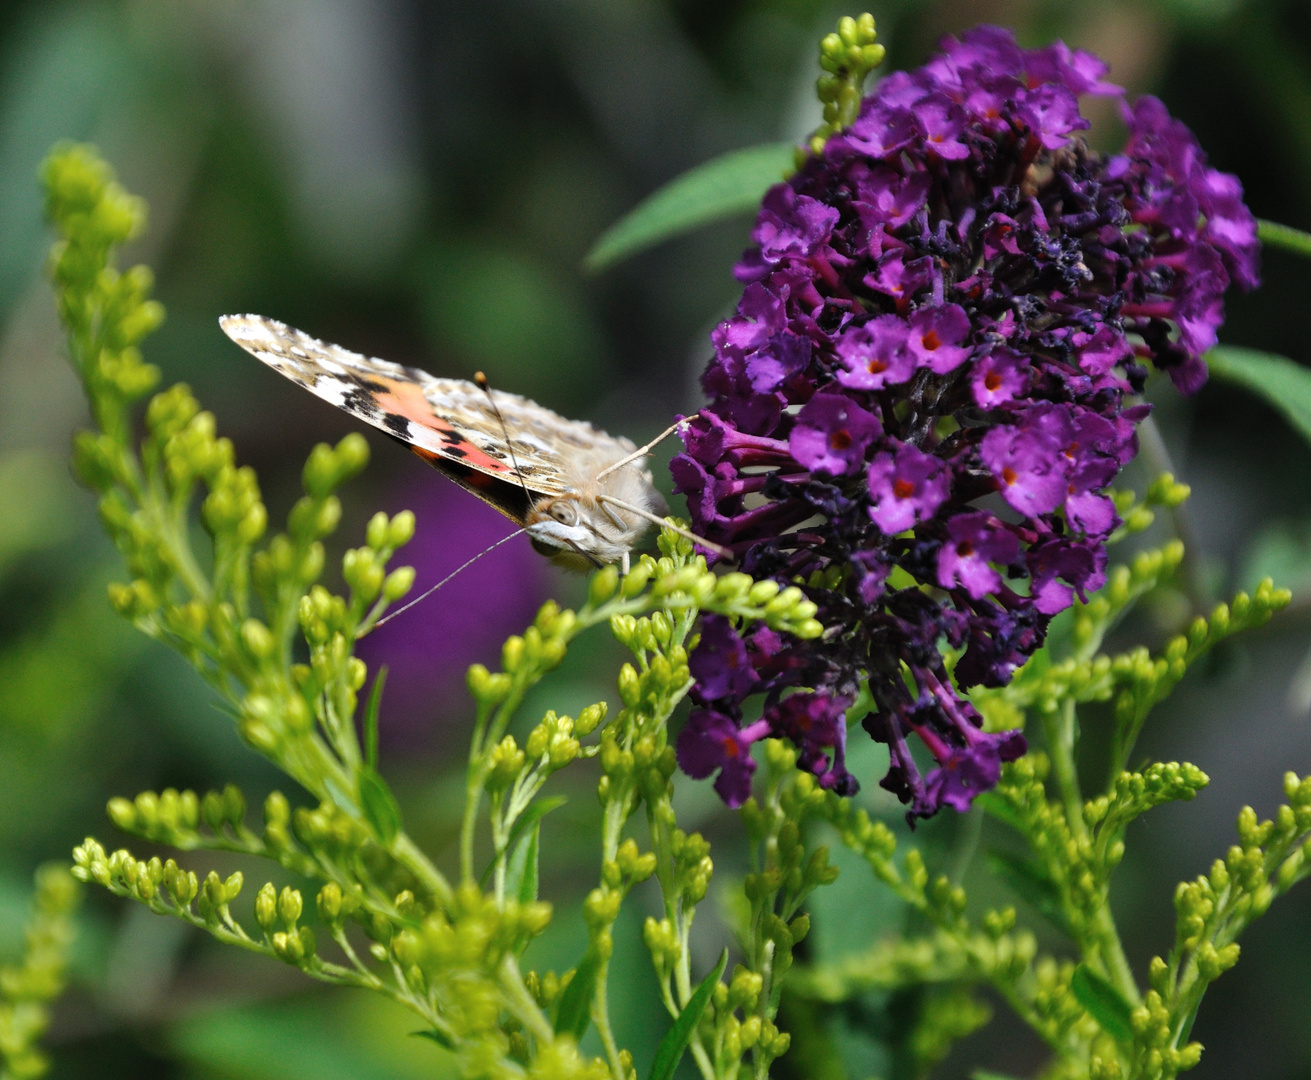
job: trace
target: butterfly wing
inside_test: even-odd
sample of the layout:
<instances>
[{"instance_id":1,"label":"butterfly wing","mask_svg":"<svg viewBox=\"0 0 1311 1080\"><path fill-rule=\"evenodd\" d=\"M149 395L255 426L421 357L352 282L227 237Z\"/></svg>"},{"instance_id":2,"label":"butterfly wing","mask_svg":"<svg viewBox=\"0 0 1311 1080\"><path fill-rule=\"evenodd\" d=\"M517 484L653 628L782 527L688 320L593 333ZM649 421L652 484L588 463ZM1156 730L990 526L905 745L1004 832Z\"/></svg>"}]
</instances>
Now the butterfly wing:
<instances>
[{"instance_id":1,"label":"butterfly wing","mask_svg":"<svg viewBox=\"0 0 1311 1080\"><path fill-rule=\"evenodd\" d=\"M569 459L581 453L611 452L620 457L634 448L627 439L616 439L586 423L566 419L522 396L496 391L495 398L504 426L481 388L464 380L440 379L425 372L361 354L318 340L275 320L257 315L228 315L219 323L231 339L262 361L313 393L409 445L418 454L452 479L522 526L528 507L528 496L559 495L569 490ZM505 431L510 432L513 454L506 444Z\"/></svg>"}]
</instances>

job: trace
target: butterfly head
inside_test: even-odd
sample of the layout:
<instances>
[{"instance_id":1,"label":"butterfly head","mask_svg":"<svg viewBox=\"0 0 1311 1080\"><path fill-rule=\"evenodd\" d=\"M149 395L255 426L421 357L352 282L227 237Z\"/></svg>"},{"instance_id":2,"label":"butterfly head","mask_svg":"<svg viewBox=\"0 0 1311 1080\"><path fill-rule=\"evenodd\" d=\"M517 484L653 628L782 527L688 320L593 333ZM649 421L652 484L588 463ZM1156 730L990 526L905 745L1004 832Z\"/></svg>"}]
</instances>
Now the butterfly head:
<instances>
[{"instance_id":1,"label":"butterfly head","mask_svg":"<svg viewBox=\"0 0 1311 1080\"><path fill-rule=\"evenodd\" d=\"M639 462L597 478L601 468L596 461L590 461L571 481L566 493L537 499L526 516L524 524L534 548L563 567L583 571L623 561L625 555L634 549L651 526L651 518L666 513L664 500L652 484L650 475Z\"/></svg>"},{"instance_id":2,"label":"butterfly head","mask_svg":"<svg viewBox=\"0 0 1311 1080\"><path fill-rule=\"evenodd\" d=\"M620 561L625 552L631 551L649 526L646 521L613 509L582 493L570 493L556 497L539 500L527 515L525 526L534 549L566 568L583 572Z\"/></svg>"}]
</instances>

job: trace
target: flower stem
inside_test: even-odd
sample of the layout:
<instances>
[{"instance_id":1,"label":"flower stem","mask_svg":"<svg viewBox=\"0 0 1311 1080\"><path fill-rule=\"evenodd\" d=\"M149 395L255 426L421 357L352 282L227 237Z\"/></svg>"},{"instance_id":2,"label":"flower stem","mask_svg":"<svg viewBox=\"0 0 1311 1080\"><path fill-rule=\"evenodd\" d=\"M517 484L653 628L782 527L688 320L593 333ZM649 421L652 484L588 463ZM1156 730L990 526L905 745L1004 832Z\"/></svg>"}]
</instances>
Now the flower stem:
<instances>
[{"instance_id":1,"label":"flower stem","mask_svg":"<svg viewBox=\"0 0 1311 1080\"><path fill-rule=\"evenodd\" d=\"M1311 234L1282 224L1263 219L1258 219L1258 237L1264 245L1282 249L1311 259Z\"/></svg>"},{"instance_id":2,"label":"flower stem","mask_svg":"<svg viewBox=\"0 0 1311 1080\"><path fill-rule=\"evenodd\" d=\"M1171 520L1175 533L1184 546L1184 555L1181 567L1186 592L1194 612L1204 612L1210 609L1213 599L1202 575L1200 560L1202 547L1185 503L1170 508ZM1173 476L1177 475L1175 464L1154 417L1149 416L1139 425L1139 443L1145 461L1154 473L1168 473Z\"/></svg>"}]
</instances>

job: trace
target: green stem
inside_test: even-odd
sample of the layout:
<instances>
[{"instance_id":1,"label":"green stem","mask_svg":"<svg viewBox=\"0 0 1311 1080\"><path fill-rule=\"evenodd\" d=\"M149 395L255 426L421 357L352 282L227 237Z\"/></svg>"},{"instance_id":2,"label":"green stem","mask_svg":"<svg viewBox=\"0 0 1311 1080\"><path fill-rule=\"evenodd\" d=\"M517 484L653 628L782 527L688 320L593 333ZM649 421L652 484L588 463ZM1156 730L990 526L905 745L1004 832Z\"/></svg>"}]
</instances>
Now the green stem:
<instances>
[{"instance_id":1,"label":"green stem","mask_svg":"<svg viewBox=\"0 0 1311 1080\"><path fill-rule=\"evenodd\" d=\"M1088 834L1083 817L1083 802L1074 757L1074 752L1077 739L1077 717L1073 698L1066 698L1062 703L1059 712L1044 712L1042 720L1052 771L1061 799L1071 834L1077 838L1086 839Z\"/></svg>"},{"instance_id":2,"label":"green stem","mask_svg":"<svg viewBox=\"0 0 1311 1080\"><path fill-rule=\"evenodd\" d=\"M1278 223L1258 218L1258 237L1264 245L1285 250L1311 259L1311 233Z\"/></svg>"},{"instance_id":3,"label":"green stem","mask_svg":"<svg viewBox=\"0 0 1311 1080\"><path fill-rule=\"evenodd\" d=\"M592 1004L592 1018L602 1042L614 1080L624 1080L624 1072L619 1059L619 1051L610 1022L608 1010L608 980L609 956L600 959ZM603 821L602 848L602 865L616 860L623 825L631 812L632 791L626 790L617 794L606 805Z\"/></svg>"},{"instance_id":4,"label":"green stem","mask_svg":"<svg viewBox=\"0 0 1311 1080\"><path fill-rule=\"evenodd\" d=\"M1091 840L1083 815L1083 803L1074 755L1078 724L1074 699L1066 698L1058 713L1044 713L1043 722L1052 769L1071 834L1082 847ZM1126 956L1107 900L1103 898L1092 915L1091 926L1092 936L1084 947L1092 947L1100 957L1107 974L1120 993L1130 1002L1136 1004L1140 998L1139 990Z\"/></svg>"},{"instance_id":5,"label":"green stem","mask_svg":"<svg viewBox=\"0 0 1311 1080\"><path fill-rule=\"evenodd\" d=\"M488 710L479 707L471 742L469 764L466 783L466 799L460 834L460 853L461 881L468 882L475 880L473 858L477 815L487 774L484 752L485 739L489 718Z\"/></svg>"},{"instance_id":6,"label":"green stem","mask_svg":"<svg viewBox=\"0 0 1311 1080\"><path fill-rule=\"evenodd\" d=\"M551 1043L556 1036L548 1019L542 1012L525 985L515 957L507 954L501 965L498 982L505 994L506 1007L540 1043Z\"/></svg>"},{"instance_id":7,"label":"green stem","mask_svg":"<svg viewBox=\"0 0 1311 1080\"><path fill-rule=\"evenodd\" d=\"M1171 522L1177 537L1184 544L1184 555L1181 567L1185 589L1194 611L1199 613L1210 609L1213 599L1202 575L1200 561L1202 548L1185 503L1170 509ZM1149 415L1138 427L1140 447L1144 461L1155 474L1168 473L1173 476L1178 475L1174 462L1155 419Z\"/></svg>"},{"instance_id":8,"label":"green stem","mask_svg":"<svg viewBox=\"0 0 1311 1080\"><path fill-rule=\"evenodd\" d=\"M423 852L406 833L400 832L393 843L391 852L398 862L411 872L439 901L442 905L449 905L453 898L453 891L445 876L435 867Z\"/></svg>"},{"instance_id":9,"label":"green stem","mask_svg":"<svg viewBox=\"0 0 1311 1080\"><path fill-rule=\"evenodd\" d=\"M1118 991L1132 1005L1137 1005L1142 998L1135 977L1129 964L1107 899L1103 899L1095 912L1092 928L1098 940L1098 951L1109 976Z\"/></svg>"}]
</instances>

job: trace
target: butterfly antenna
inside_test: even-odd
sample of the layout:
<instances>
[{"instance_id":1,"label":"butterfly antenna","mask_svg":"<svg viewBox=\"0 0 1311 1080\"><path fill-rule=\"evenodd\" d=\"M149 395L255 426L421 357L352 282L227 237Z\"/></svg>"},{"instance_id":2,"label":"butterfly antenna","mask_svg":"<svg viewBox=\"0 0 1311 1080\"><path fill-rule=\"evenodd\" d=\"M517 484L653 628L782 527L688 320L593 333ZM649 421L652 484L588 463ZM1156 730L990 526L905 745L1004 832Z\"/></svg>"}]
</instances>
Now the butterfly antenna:
<instances>
[{"instance_id":1,"label":"butterfly antenna","mask_svg":"<svg viewBox=\"0 0 1311 1080\"><path fill-rule=\"evenodd\" d=\"M525 513L533 507L534 500L526 485L522 471L517 461L504 417L494 399L489 382L484 372L478 370L474 375L474 383L483 390L494 413L502 429L506 447L519 482L526 499Z\"/></svg>"},{"instance_id":2,"label":"butterfly antenna","mask_svg":"<svg viewBox=\"0 0 1311 1080\"><path fill-rule=\"evenodd\" d=\"M459 574L485 555L525 532L526 530L521 528L496 541L486 548L480 551L421 595L377 621L366 633L385 624L416 605L441 588Z\"/></svg>"},{"instance_id":3,"label":"butterfly antenna","mask_svg":"<svg viewBox=\"0 0 1311 1080\"><path fill-rule=\"evenodd\" d=\"M663 528L667 528L679 535L711 551L721 558L733 559L735 556L731 550L708 540L673 523L667 518L663 518L643 508L606 494L599 494L595 497L601 502L606 502L643 518Z\"/></svg>"},{"instance_id":4,"label":"butterfly antenna","mask_svg":"<svg viewBox=\"0 0 1311 1080\"><path fill-rule=\"evenodd\" d=\"M598 480L615 471L645 456L656 446L670 435L677 431L679 427L687 422L687 418L680 418L671 425L655 438L643 446L621 459L608 466L597 474L596 479Z\"/></svg>"}]
</instances>

